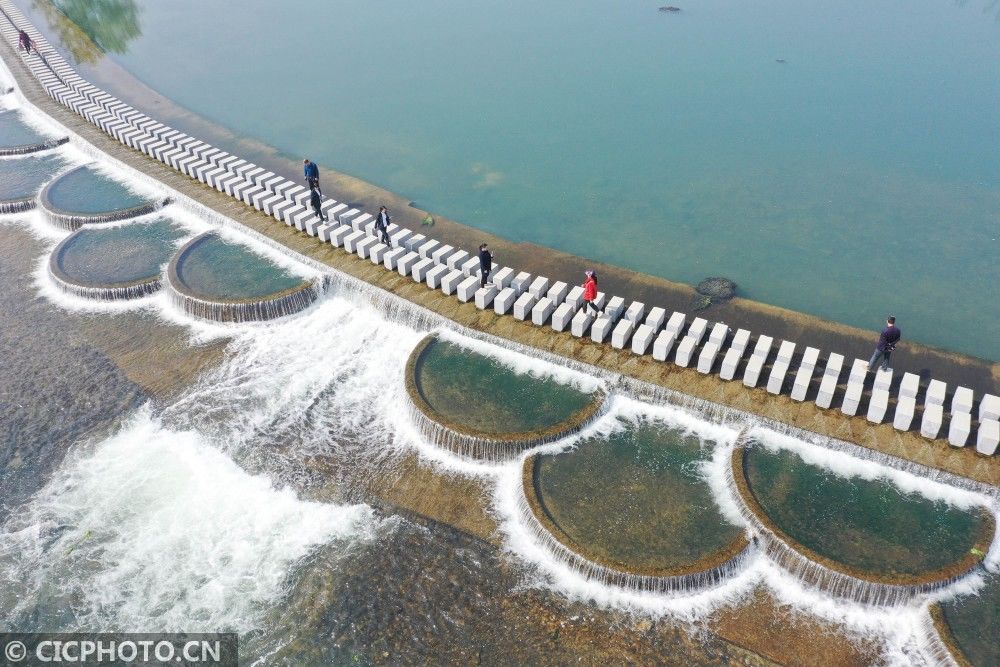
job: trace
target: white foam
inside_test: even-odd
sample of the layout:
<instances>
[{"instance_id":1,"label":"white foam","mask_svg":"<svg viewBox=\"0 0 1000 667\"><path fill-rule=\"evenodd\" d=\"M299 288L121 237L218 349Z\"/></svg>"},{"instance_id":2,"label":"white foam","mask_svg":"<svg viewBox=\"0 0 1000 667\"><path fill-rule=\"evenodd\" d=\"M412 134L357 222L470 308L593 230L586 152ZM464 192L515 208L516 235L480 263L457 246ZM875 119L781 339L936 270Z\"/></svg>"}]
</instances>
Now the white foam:
<instances>
[{"instance_id":1,"label":"white foam","mask_svg":"<svg viewBox=\"0 0 1000 667\"><path fill-rule=\"evenodd\" d=\"M365 506L338 506L298 500L292 491L275 488L267 478L249 475L196 432L167 430L143 410L117 434L66 462L46 487L0 536L0 560L7 590L15 586L21 594L3 598L7 619L51 601L52 595L72 602L72 620L60 619L66 629L141 628L145 631L252 630L262 610L282 595L290 567L318 546L335 540L371 536L378 524Z\"/></svg>"}]
</instances>

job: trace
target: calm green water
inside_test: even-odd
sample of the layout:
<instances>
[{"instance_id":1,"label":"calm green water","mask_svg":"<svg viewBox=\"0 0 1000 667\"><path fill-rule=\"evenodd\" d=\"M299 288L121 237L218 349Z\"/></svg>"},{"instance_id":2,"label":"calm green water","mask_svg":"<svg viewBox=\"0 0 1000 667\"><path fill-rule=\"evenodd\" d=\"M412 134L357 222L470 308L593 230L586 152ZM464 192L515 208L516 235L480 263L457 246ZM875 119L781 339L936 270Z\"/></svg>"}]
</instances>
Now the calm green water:
<instances>
[{"instance_id":1,"label":"calm green water","mask_svg":"<svg viewBox=\"0 0 1000 667\"><path fill-rule=\"evenodd\" d=\"M1000 665L1000 644L997 640L1000 635L1000 576L994 575L988 579L986 586L973 596L964 596L941 604L945 618L960 648L973 664L979 667Z\"/></svg>"},{"instance_id":2,"label":"calm green water","mask_svg":"<svg viewBox=\"0 0 1000 667\"><path fill-rule=\"evenodd\" d=\"M94 285L125 284L159 277L162 269L176 249L176 245L184 231L168 220L162 219L148 223L133 223L105 230L84 228L76 233L66 244L60 253L59 264L63 271L76 283Z\"/></svg>"},{"instance_id":3,"label":"calm green water","mask_svg":"<svg viewBox=\"0 0 1000 667\"><path fill-rule=\"evenodd\" d=\"M209 300L229 301L245 299L261 298L302 285L304 281L243 246L225 241L215 234L209 234L188 253L178 267L180 278L187 287L200 296Z\"/></svg>"},{"instance_id":4,"label":"calm green water","mask_svg":"<svg viewBox=\"0 0 1000 667\"><path fill-rule=\"evenodd\" d=\"M54 153L48 153L40 156L27 156L0 160L0 200L17 199L36 195L52 177L56 173L66 165L66 161Z\"/></svg>"},{"instance_id":5,"label":"calm green water","mask_svg":"<svg viewBox=\"0 0 1000 667\"><path fill-rule=\"evenodd\" d=\"M240 133L397 191L421 206L516 241L530 241L691 284L711 274L732 277L744 296L867 328L877 328L889 311L899 317L907 338L1000 360L1000 301L994 298L1000 246L1000 8L989 0L907 0L826 2L697 0L673 14L659 13L656 2L601 0L380 1L312 0L281 4L264 0L104 0L95 3L56 0L131 72L182 105Z\"/></svg>"},{"instance_id":6,"label":"calm green water","mask_svg":"<svg viewBox=\"0 0 1000 667\"><path fill-rule=\"evenodd\" d=\"M519 373L493 359L452 343L435 339L426 349L416 370L420 391L431 407L449 421L484 433L497 434L523 433L547 428L565 420L588 405L593 397L570 386L553 380Z\"/></svg>"},{"instance_id":7,"label":"calm green water","mask_svg":"<svg viewBox=\"0 0 1000 667\"><path fill-rule=\"evenodd\" d=\"M57 180L48 191L50 202L58 209L66 212L86 214L100 213L139 206L147 202L147 199L133 192L125 185L99 172L91 167L82 167L71 171Z\"/></svg>"},{"instance_id":8,"label":"calm green water","mask_svg":"<svg viewBox=\"0 0 1000 667\"><path fill-rule=\"evenodd\" d=\"M754 446L746 454L746 475L754 494L769 517L789 536L820 555L873 574L915 574L939 569L960 559L974 544L984 517L978 512L964 511L917 494L906 494L885 480L872 481L839 476L823 468L807 464L796 454L787 450L773 451L762 446Z\"/></svg>"},{"instance_id":9,"label":"calm green water","mask_svg":"<svg viewBox=\"0 0 1000 667\"><path fill-rule=\"evenodd\" d=\"M48 138L24 122L19 112L15 111L0 112L0 147L8 147L39 143L44 141Z\"/></svg>"},{"instance_id":10,"label":"calm green water","mask_svg":"<svg viewBox=\"0 0 1000 667\"><path fill-rule=\"evenodd\" d=\"M681 431L656 422L624 423L624 429L610 436L587 439L574 451L542 457L538 465L536 483L546 508L554 521L586 554L648 572L661 568L683 567L724 548L739 536L741 529L728 523L720 514L707 484L697 471L697 466L711 456L711 445Z\"/></svg>"}]
</instances>

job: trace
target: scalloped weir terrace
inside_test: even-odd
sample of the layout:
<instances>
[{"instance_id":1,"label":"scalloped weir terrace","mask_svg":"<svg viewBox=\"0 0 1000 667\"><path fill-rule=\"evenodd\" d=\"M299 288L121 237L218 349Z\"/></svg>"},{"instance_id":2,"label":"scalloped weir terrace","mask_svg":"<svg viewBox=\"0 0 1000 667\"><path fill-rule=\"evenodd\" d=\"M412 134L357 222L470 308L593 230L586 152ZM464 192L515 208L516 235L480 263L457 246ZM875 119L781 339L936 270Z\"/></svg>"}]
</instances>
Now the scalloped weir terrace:
<instances>
[{"instance_id":1,"label":"scalloped weir terrace","mask_svg":"<svg viewBox=\"0 0 1000 667\"><path fill-rule=\"evenodd\" d=\"M448 524L459 506L478 508L496 525L470 531L542 573L550 589L579 600L686 618L706 618L764 588L781 603L907 652L929 663L954 664L989 652L966 636L971 622L947 606L978 590L997 568L996 531L1000 398L977 385L976 391L913 375L864 377L850 357L677 311L613 294L602 295L604 315L587 316L577 287L515 266L498 266L483 288L471 254L430 230L392 224L389 244L380 243L371 210L330 189L320 218L308 208L306 189L281 175L158 122L83 80L7 0L0 0L0 33L10 47L14 25L29 27L41 55L20 56L18 100L46 109L39 91L83 119L59 112L71 147L98 161L87 165L55 144L45 149L74 163L68 171L38 173L39 194L0 202L22 222L60 228L47 260L47 278L72 296L97 301L123 301L167 293L142 305L197 331L201 319L224 324L233 341L228 366L158 414L133 416L120 434L96 448L100 457L140 436L164 443L189 437L201 456L231 435L217 430L232 421L242 447L268 440L279 451L289 440L289 463L304 452L315 483L339 463L297 445L358 438L377 461L379 437L437 463L443 470L418 473L424 484L453 476L479 480L452 499L453 509L430 509L426 495L366 482L378 501ZM318 530L288 551L269 574L279 573L349 526ZM274 502L259 483L243 480L227 458L224 473L262 507ZM291 502L285 493L278 504L289 517L323 518L325 510ZM901 524L882 534L857 517L865 513ZM367 418L348 395L373 389ZM748 646L744 629L718 630L735 646ZM831 540L815 519L822 514L846 541ZM318 358L313 365L294 357L298 346ZM25 200L39 203L40 215L17 209ZM264 412L240 424L244 405ZM819 512L831 501L855 513ZM342 320L330 316L344 307L356 310ZM323 410L350 404L332 419ZM170 223L174 214L197 225Z\"/></svg>"}]
</instances>

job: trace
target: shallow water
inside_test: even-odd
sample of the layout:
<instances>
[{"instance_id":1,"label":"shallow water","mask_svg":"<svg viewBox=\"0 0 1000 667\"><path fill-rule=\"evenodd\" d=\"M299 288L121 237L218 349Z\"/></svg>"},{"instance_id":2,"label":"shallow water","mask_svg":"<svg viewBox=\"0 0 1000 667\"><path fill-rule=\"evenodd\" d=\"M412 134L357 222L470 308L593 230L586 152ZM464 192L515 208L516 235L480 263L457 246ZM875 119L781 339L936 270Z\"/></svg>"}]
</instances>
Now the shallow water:
<instances>
[{"instance_id":1,"label":"shallow water","mask_svg":"<svg viewBox=\"0 0 1000 667\"><path fill-rule=\"evenodd\" d=\"M966 657L976 666L1000 665L1000 644L997 640L1000 635L1000 575L993 574L988 580L986 584L976 595L962 596L942 604L942 611L953 636Z\"/></svg>"},{"instance_id":2,"label":"shallow water","mask_svg":"<svg viewBox=\"0 0 1000 667\"><path fill-rule=\"evenodd\" d=\"M550 378L536 377L516 371L495 359L447 341L435 340L426 349L416 370L421 393L433 409L449 421L487 434L522 433L544 429L564 421L590 403L593 396Z\"/></svg>"},{"instance_id":3,"label":"shallow water","mask_svg":"<svg viewBox=\"0 0 1000 667\"><path fill-rule=\"evenodd\" d=\"M48 192L49 199L54 207L61 211L72 213L89 214L106 212L139 206L147 202L147 198L138 194L121 182L89 166L70 171L54 182Z\"/></svg>"},{"instance_id":4,"label":"shallow water","mask_svg":"<svg viewBox=\"0 0 1000 667\"><path fill-rule=\"evenodd\" d=\"M224 240L215 233L200 242L184 256L178 267L178 272L184 284L196 294L210 300L235 300L266 296L302 285L303 281L245 246Z\"/></svg>"},{"instance_id":5,"label":"shallow water","mask_svg":"<svg viewBox=\"0 0 1000 667\"><path fill-rule=\"evenodd\" d=\"M142 280L153 279L161 275L162 269L176 250L177 243L185 234L176 224L164 219L154 221L134 222L108 229L81 229L62 249L59 260L60 269L74 282L86 285L120 285Z\"/></svg>"},{"instance_id":6,"label":"shallow water","mask_svg":"<svg viewBox=\"0 0 1000 667\"><path fill-rule=\"evenodd\" d=\"M996 6L987 0L933 0L805 4L786 0L745 4L704 0L661 14L655 3L569 0L466 3L456 0L360 2L307 0L286 6L260 0L101 3L101 9L59 0L90 34L141 80L180 104L237 132L389 188L427 209L516 241L530 241L693 285L710 274L735 279L743 296L866 328L876 328L890 312L899 317L907 339L1000 360L1000 339L991 334L1000 312L991 290L1000 277L995 259L1000 238L1000 139L996 131L1000 94L1000 23ZM173 57L183 42L185 58Z\"/></svg>"},{"instance_id":7,"label":"shallow water","mask_svg":"<svg viewBox=\"0 0 1000 667\"><path fill-rule=\"evenodd\" d=\"M9 147L40 143L49 138L25 122L18 111L0 111L0 147Z\"/></svg>"},{"instance_id":8,"label":"shallow water","mask_svg":"<svg viewBox=\"0 0 1000 667\"><path fill-rule=\"evenodd\" d=\"M960 509L915 493L906 493L888 480L846 477L805 462L795 452L756 445L747 451L745 470L751 490L770 519L786 534L815 553L847 566L877 575L914 575L945 567L961 559L974 545L984 518L978 511Z\"/></svg>"},{"instance_id":9,"label":"shallow water","mask_svg":"<svg viewBox=\"0 0 1000 667\"><path fill-rule=\"evenodd\" d=\"M546 509L557 524L585 555L597 555L602 563L611 561L632 571L649 572L658 568L685 567L728 546L742 533L742 529L729 523L719 512L708 484L699 471L699 466L711 458L713 443L700 440L697 436L656 422L622 422L612 434L584 439L575 449L559 454L542 456L537 468L536 485Z\"/></svg>"}]
</instances>

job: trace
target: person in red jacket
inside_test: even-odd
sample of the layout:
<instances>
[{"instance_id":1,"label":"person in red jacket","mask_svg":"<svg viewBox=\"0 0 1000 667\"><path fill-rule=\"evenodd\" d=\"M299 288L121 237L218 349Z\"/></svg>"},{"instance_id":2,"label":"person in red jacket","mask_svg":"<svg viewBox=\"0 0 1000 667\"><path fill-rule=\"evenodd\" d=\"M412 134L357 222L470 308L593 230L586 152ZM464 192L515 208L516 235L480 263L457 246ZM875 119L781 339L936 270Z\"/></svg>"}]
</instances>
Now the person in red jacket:
<instances>
[{"instance_id":1,"label":"person in red jacket","mask_svg":"<svg viewBox=\"0 0 1000 667\"><path fill-rule=\"evenodd\" d=\"M583 297L585 310L591 308L597 313L603 313L603 307L598 307L595 302L598 294L597 279L596 273L592 270L585 271L586 279L583 285L584 292Z\"/></svg>"}]
</instances>

